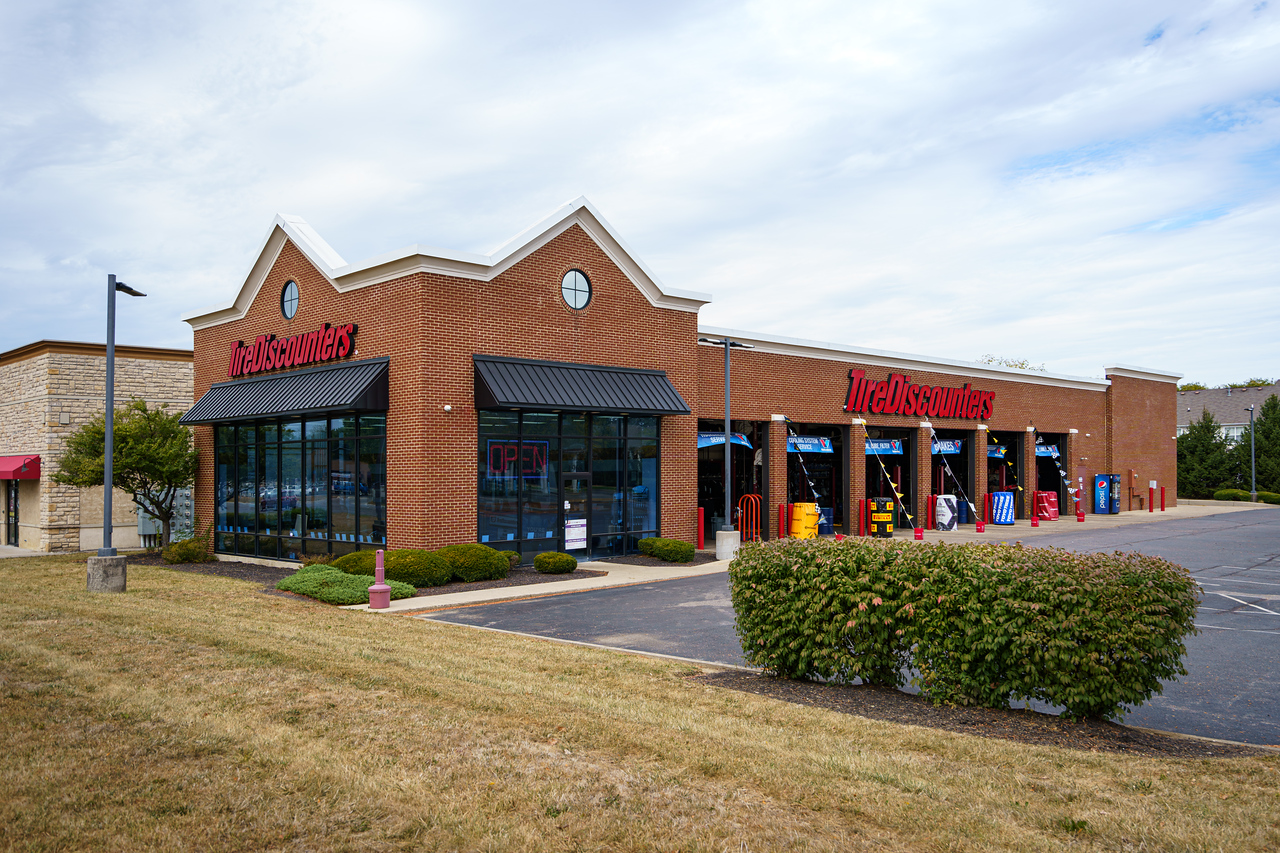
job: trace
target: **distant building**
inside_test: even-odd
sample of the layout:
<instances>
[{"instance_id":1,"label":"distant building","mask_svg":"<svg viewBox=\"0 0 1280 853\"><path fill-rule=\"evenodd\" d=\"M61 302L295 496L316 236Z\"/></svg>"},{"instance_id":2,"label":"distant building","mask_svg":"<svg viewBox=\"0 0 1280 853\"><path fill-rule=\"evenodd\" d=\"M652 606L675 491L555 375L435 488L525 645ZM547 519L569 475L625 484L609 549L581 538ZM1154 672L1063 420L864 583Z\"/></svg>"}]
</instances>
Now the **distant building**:
<instances>
[{"instance_id":1,"label":"distant building","mask_svg":"<svg viewBox=\"0 0 1280 853\"><path fill-rule=\"evenodd\" d=\"M1263 402L1273 395L1280 395L1280 383L1265 386L1221 388L1177 392L1178 410L1177 436L1188 431L1190 424L1200 420L1205 410L1209 411L1220 426L1220 434L1232 445L1241 439L1249 422L1248 406L1255 405L1255 418Z\"/></svg>"},{"instance_id":2,"label":"distant building","mask_svg":"<svg viewBox=\"0 0 1280 853\"><path fill-rule=\"evenodd\" d=\"M0 485L3 489L2 543L33 550L59 552L96 549L102 545L102 487L82 488L59 485L52 480L71 434L105 409L105 344L45 340L0 353ZM119 408L138 398L152 406L167 404L169 411L187 412L193 395L193 351L116 345L115 402ZM113 546L140 547L137 512L131 496L116 489L113 500Z\"/></svg>"}]
</instances>

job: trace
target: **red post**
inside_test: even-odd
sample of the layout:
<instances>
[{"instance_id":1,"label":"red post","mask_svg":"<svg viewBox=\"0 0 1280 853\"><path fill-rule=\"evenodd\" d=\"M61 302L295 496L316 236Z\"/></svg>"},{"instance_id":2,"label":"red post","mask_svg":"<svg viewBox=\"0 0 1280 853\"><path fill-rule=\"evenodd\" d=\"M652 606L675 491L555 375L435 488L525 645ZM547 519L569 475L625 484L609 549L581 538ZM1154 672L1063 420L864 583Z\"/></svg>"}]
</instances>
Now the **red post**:
<instances>
[{"instance_id":1,"label":"red post","mask_svg":"<svg viewBox=\"0 0 1280 853\"><path fill-rule=\"evenodd\" d=\"M697 507L697 546L698 550L703 550L705 546L705 511L703 507Z\"/></svg>"},{"instance_id":2,"label":"red post","mask_svg":"<svg viewBox=\"0 0 1280 853\"><path fill-rule=\"evenodd\" d=\"M861 537L865 535L865 507L866 503L865 499L860 499L858 502L858 516L857 535Z\"/></svg>"},{"instance_id":3,"label":"red post","mask_svg":"<svg viewBox=\"0 0 1280 853\"><path fill-rule=\"evenodd\" d=\"M1161 485L1160 490L1160 507L1162 512L1166 511L1165 510L1165 487Z\"/></svg>"},{"instance_id":4,"label":"red post","mask_svg":"<svg viewBox=\"0 0 1280 853\"><path fill-rule=\"evenodd\" d=\"M1155 487L1149 487L1148 506L1149 512L1154 512L1155 491Z\"/></svg>"},{"instance_id":5,"label":"red post","mask_svg":"<svg viewBox=\"0 0 1280 853\"><path fill-rule=\"evenodd\" d=\"M779 538L786 538L789 534L789 526L787 522L786 514L787 504L781 503L778 508L778 532Z\"/></svg>"}]
</instances>

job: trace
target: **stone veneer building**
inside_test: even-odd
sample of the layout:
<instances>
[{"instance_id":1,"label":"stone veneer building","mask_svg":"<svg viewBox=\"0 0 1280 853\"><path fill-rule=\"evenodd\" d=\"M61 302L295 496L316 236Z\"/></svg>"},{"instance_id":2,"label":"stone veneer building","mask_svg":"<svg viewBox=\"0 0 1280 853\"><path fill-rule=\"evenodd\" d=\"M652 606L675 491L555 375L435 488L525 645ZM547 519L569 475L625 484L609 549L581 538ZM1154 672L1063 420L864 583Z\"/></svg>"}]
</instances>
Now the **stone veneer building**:
<instances>
[{"instance_id":1,"label":"stone veneer building","mask_svg":"<svg viewBox=\"0 0 1280 853\"><path fill-rule=\"evenodd\" d=\"M70 434L104 410L106 347L102 344L45 340L0 353L0 483L4 494L1 543L39 551L71 551L96 549L102 545L102 487L80 488L60 485L52 481ZM191 405L193 389L193 356L190 350L116 345L115 401L118 408L137 398L152 406L167 405L170 411L186 411ZM113 501L113 546L138 548L137 515L131 496L116 489Z\"/></svg>"}]
</instances>

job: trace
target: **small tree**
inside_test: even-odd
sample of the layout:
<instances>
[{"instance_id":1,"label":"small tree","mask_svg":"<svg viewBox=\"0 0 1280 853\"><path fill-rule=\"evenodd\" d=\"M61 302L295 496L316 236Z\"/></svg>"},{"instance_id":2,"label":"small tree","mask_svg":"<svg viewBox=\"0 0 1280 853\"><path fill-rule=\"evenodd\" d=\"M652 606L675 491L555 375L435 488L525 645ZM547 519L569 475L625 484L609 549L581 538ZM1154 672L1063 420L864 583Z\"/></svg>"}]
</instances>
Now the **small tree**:
<instances>
[{"instance_id":1,"label":"small tree","mask_svg":"<svg viewBox=\"0 0 1280 853\"><path fill-rule=\"evenodd\" d=\"M1272 394L1255 411L1254 421L1257 482L1257 491L1280 492L1280 398ZM1242 436L1230 450L1233 468L1240 472L1241 486L1246 489L1250 487L1251 463L1250 431L1247 425Z\"/></svg>"},{"instance_id":2,"label":"small tree","mask_svg":"<svg viewBox=\"0 0 1280 853\"><path fill-rule=\"evenodd\" d=\"M981 356L978 360L979 363L998 365L1018 369L1042 372L1046 372L1046 366L1044 363L1034 364L1025 359L1015 359L1003 357L988 353Z\"/></svg>"},{"instance_id":3,"label":"small tree","mask_svg":"<svg viewBox=\"0 0 1280 853\"><path fill-rule=\"evenodd\" d=\"M135 503L161 522L163 546L170 543L175 503L178 491L193 484L197 468L197 458L190 431L179 423L180 414L163 412L164 406L151 410L142 400L133 400L126 407L115 409L113 425L113 485L131 493ZM54 480L63 484L84 487L104 484L105 450L105 416L99 415L71 435Z\"/></svg>"},{"instance_id":4,"label":"small tree","mask_svg":"<svg viewBox=\"0 0 1280 853\"><path fill-rule=\"evenodd\" d=\"M1237 485L1233 481L1233 466L1228 445L1220 431L1220 426L1207 408L1200 419L1191 423L1187 432L1177 438L1178 493L1183 498L1211 498L1214 491L1224 487Z\"/></svg>"}]
</instances>

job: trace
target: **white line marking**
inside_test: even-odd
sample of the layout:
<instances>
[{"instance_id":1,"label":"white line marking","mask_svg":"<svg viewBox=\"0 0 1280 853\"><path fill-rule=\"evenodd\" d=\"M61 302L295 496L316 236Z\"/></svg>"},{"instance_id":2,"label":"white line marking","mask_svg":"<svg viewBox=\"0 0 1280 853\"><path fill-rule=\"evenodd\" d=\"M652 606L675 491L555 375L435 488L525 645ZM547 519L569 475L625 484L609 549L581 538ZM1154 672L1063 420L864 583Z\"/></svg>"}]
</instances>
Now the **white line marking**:
<instances>
[{"instance_id":1,"label":"white line marking","mask_svg":"<svg viewBox=\"0 0 1280 853\"><path fill-rule=\"evenodd\" d=\"M1267 634L1275 636L1280 636L1280 631L1272 630L1244 629L1213 625L1203 625L1196 622L1196 627L1200 629L1211 629L1231 631L1251 633L1258 633Z\"/></svg>"},{"instance_id":2,"label":"white line marking","mask_svg":"<svg viewBox=\"0 0 1280 853\"><path fill-rule=\"evenodd\" d=\"M1272 615L1280 616L1280 613L1262 607L1240 599L1223 592L1216 592L1213 594L1216 594L1243 605L1255 608L1265 613Z\"/></svg>"},{"instance_id":3,"label":"white line marking","mask_svg":"<svg viewBox=\"0 0 1280 853\"><path fill-rule=\"evenodd\" d=\"M1280 587L1280 583L1256 581L1243 579L1231 578L1219 578L1215 580L1222 580L1229 581L1234 584L1258 585ZM1192 578L1203 585L1207 582L1193 575ZM1210 584L1219 586L1224 585L1224 583Z\"/></svg>"}]
</instances>

